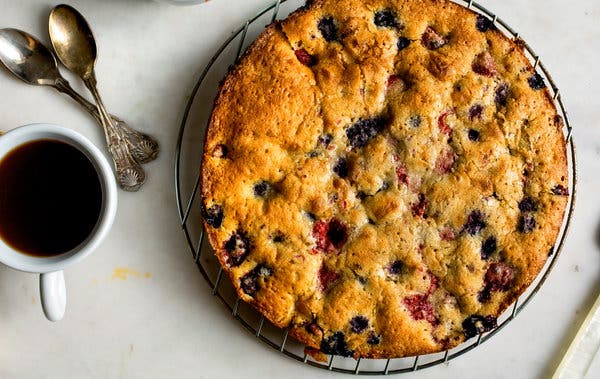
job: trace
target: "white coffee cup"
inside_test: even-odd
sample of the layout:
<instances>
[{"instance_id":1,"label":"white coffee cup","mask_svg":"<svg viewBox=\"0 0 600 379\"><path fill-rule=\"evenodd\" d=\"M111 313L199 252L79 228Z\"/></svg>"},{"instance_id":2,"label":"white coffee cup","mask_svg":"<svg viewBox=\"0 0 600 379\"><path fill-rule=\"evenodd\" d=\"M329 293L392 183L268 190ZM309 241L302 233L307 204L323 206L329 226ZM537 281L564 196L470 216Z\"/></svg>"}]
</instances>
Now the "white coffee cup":
<instances>
[{"instance_id":1,"label":"white coffee cup","mask_svg":"<svg viewBox=\"0 0 600 379\"><path fill-rule=\"evenodd\" d=\"M66 290L63 269L83 259L94 251L108 233L113 223L117 207L117 185L110 164L100 150L84 136L72 130L54 124L30 124L13 129L0 136L0 161L14 149L26 143L38 140L57 140L75 147L88 158L97 172L101 187L102 199L100 214L95 226L89 236L75 248L61 254L47 257L39 257L25 254L14 249L0 238L0 262L17 270L40 274L40 294L42 307L45 315L50 321L58 321L63 317L66 305Z\"/></svg>"}]
</instances>

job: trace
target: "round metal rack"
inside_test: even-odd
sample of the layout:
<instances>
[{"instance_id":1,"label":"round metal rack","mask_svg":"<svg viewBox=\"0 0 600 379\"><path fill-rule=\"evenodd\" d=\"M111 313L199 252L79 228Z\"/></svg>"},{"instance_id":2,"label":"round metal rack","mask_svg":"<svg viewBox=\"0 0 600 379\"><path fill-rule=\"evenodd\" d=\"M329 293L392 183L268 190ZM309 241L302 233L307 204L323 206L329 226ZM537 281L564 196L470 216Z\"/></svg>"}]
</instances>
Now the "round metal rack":
<instances>
[{"instance_id":1,"label":"round metal rack","mask_svg":"<svg viewBox=\"0 0 600 379\"><path fill-rule=\"evenodd\" d=\"M489 10L471 0L454 0L459 4L489 17L497 28L507 35L519 40L537 71L545 77L557 108L564 119L564 135L567 142L569 170L569 202L561 230L553 250L542 271L525 292L500 317L496 328L445 352L397 359L357 359L329 356L327 363L317 362L304 353L304 346L288 336L288 330L275 327L251 307L238 298L232 285L228 279L223 280L223 272L212 250L204 237L201 220L199 188L200 180L200 168L204 135L219 84L231 65L239 59L243 51L268 24L287 15L304 3L297 0L278 0L249 20L231 34L218 49L199 76L186 105L178 137L175 161L175 192L181 227L189 245L191 255L200 272L208 284L212 295L218 298L236 320L246 329L267 345L289 357L312 366L337 372L353 374L383 375L415 371L447 362L470 351L496 334L522 311L544 283L561 252L574 209L577 175L574 144L572 140L572 129L559 90L536 53L520 38L519 34Z\"/></svg>"}]
</instances>

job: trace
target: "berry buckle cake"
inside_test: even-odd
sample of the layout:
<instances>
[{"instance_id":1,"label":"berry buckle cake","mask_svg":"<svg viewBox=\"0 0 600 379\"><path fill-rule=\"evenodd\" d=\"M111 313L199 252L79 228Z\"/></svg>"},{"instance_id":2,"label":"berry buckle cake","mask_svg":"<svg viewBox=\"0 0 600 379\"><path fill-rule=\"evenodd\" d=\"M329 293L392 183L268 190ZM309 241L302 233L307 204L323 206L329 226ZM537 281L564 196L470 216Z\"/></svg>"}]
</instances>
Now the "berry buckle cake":
<instances>
[{"instance_id":1,"label":"berry buckle cake","mask_svg":"<svg viewBox=\"0 0 600 379\"><path fill-rule=\"evenodd\" d=\"M568 199L568 169L562 118L558 115L544 79L535 71L523 52L523 45L504 36L489 19L447 0L314 0L282 21L270 24L223 80L210 121L203 155L201 191L205 226L212 247L241 299L251 304L276 326L289 328L290 335L307 345L307 351L319 360L328 354L356 357L393 358L443 351L496 326L496 318L528 287L543 267L560 229Z\"/></svg>"}]
</instances>

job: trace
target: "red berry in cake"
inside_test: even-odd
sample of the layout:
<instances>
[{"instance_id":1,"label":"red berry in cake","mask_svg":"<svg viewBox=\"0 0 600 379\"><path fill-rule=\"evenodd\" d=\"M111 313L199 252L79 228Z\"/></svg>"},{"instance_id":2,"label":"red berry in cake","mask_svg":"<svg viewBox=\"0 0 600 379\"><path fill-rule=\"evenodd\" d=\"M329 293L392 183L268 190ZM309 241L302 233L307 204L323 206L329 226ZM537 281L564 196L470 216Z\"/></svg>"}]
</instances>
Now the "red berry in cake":
<instances>
[{"instance_id":1,"label":"red berry in cake","mask_svg":"<svg viewBox=\"0 0 600 379\"><path fill-rule=\"evenodd\" d=\"M447 121L447 117L453 113L452 109L447 111L443 112L438 118L438 127L440 131L444 134L449 135L452 133L452 128L448 125Z\"/></svg>"},{"instance_id":2,"label":"red berry in cake","mask_svg":"<svg viewBox=\"0 0 600 379\"><path fill-rule=\"evenodd\" d=\"M447 226L442 228L439 232L440 238L444 241L452 241L456 238L456 234L453 228L449 226Z\"/></svg>"},{"instance_id":3,"label":"red berry in cake","mask_svg":"<svg viewBox=\"0 0 600 379\"><path fill-rule=\"evenodd\" d=\"M321 33L323 37L327 42L331 42L337 40L337 28L333 17L329 16L321 19L318 23L318 28Z\"/></svg>"},{"instance_id":4,"label":"red berry in cake","mask_svg":"<svg viewBox=\"0 0 600 379\"><path fill-rule=\"evenodd\" d=\"M497 74L497 70L495 60L489 52L486 51L479 54L475 59L472 65L473 71L478 74L489 77L493 77Z\"/></svg>"},{"instance_id":5,"label":"red berry in cake","mask_svg":"<svg viewBox=\"0 0 600 379\"><path fill-rule=\"evenodd\" d=\"M454 151L450 148L442 151L436 160L435 165L435 169L438 174L445 174L449 173L452 169L454 165L456 159L456 155Z\"/></svg>"},{"instance_id":6,"label":"red berry in cake","mask_svg":"<svg viewBox=\"0 0 600 379\"><path fill-rule=\"evenodd\" d=\"M427 202L424 194L420 193L418 196L418 203L412 205L411 210L412 210L412 214L416 217L422 217L426 218L425 213Z\"/></svg>"},{"instance_id":7,"label":"red berry in cake","mask_svg":"<svg viewBox=\"0 0 600 379\"><path fill-rule=\"evenodd\" d=\"M396 167L396 172L399 183L400 183L407 185L409 184L407 169L405 164L399 164L397 168Z\"/></svg>"},{"instance_id":8,"label":"red berry in cake","mask_svg":"<svg viewBox=\"0 0 600 379\"><path fill-rule=\"evenodd\" d=\"M484 281L485 281L486 285L492 292L499 291L507 291L511 286L514 279L514 270L508 265L502 262L494 262L496 263L491 263L486 273Z\"/></svg>"},{"instance_id":9,"label":"red berry in cake","mask_svg":"<svg viewBox=\"0 0 600 379\"><path fill-rule=\"evenodd\" d=\"M483 303L490 301L492 292L504 292L511 288L514 278L514 269L502 262L491 263L486 272L484 279L485 286L478 296L478 300Z\"/></svg>"},{"instance_id":10,"label":"red berry in cake","mask_svg":"<svg viewBox=\"0 0 600 379\"><path fill-rule=\"evenodd\" d=\"M304 49L303 48L301 49L295 50L295 54L298 60L303 64L310 67L316 64L316 59L311 55Z\"/></svg>"},{"instance_id":11,"label":"red berry in cake","mask_svg":"<svg viewBox=\"0 0 600 379\"><path fill-rule=\"evenodd\" d=\"M431 325L436 325L438 321L434 310L433 306L429 300L428 296L424 295L415 295L405 298L403 301L404 304L410 312L412 317L416 320L424 320L428 321Z\"/></svg>"},{"instance_id":12,"label":"red berry in cake","mask_svg":"<svg viewBox=\"0 0 600 379\"><path fill-rule=\"evenodd\" d=\"M316 240L316 249L321 252L326 253L330 253L339 252L347 240L348 236L348 227L341 221L334 218L328 221L321 220L317 221L313 227L313 236Z\"/></svg>"},{"instance_id":13,"label":"red berry in cake","mask_svg":"<svg viewBox=\"0 0 600 379\"><path fill-rule=\"evenodd\" d=\"M438 288L439 284L439 280L432 272L428 272L430 283L427 294L429 295L431 294Z\"/></svg>"},{"instance_id":14,"label":"red berry in cake","mask_svg":"<svg viewBox=\"0 0 600 379\"><path fill-rule=\"evenodd\" d=\"M388 77L387 86L388 89L392 87L397 86L398 88L402 88L404 87L404 83L402 79L397 75L393 74Z\"/></svg>"},{"instance_id":15,"label":"red berry in cake","mask_svg":"<svg viewBox=\"0 0 600 379\"><path fill-rule=\"evenodd\" d=\"M316 241L316 249L315 247L316 252L326 252L330 248L329 243L327 239L328 225L327 221L323 220L320 220L315 222L313 226L312 234Z\"/></svg>"},{"instance_id":16,"label":"red berry in cake","mask_svg":"<svg viewBox=\"0 0 600 379\"><path fill-rule=\"evenodd\" d=\"M428 26L422 36L421 42L427 49L432 50L436 50L444 46L447 42L447 40L432 27Z\"/></svg>"},{"instance_id":17,"label":"red berry in cake","mask_svg":"<svg viewBox=\"0 0 600 379\"><path fill-rule=\"evenodd\" d=\"M329 290L340 277L340 274L330 269L324 264L320 268L318 275L318 279L319 285L320 290L325 293Z\"/></svg>"}]
</instances>

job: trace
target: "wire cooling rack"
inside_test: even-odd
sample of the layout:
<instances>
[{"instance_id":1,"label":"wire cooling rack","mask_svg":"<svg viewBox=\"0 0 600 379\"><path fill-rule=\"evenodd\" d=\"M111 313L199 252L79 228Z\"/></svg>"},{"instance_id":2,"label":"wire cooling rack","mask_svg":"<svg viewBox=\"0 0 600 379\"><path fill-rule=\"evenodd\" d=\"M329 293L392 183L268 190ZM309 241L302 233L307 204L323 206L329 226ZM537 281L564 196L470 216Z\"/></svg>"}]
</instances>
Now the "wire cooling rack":
<instances>
[{"instance_id":1,"label":"wire cooling rack","mask_svg":"<svg viewBox=\"0 0 600 379\"><path fill-rule=\"evenodd\" d=\"M232 285L228 279L223 280L223 272L211 248L204 237L202 226L200 197L198 193L200 180L200 168L205 132L219 84L231 65L237 61L244 50L269 23L285 17L304 3L297 0L278 0L247 21L230 36L218 49L198 78L185 108L178 138L175 162L175 191L181 226L187 240L192 257L210 288L212 295L219 299L235 320L262 342L289 357L312 366L337 372L353 374L383 375L415 371L447 362L473 349L489 339L498 332L521 312L541 287L554 265L562 249L574 209L577 175L574 144L572 140L572 128L558 89L539 57L519 35L503 21L487 9L471 0L454 0L459 4L489 17L499 30L515 39L519 39L536 70L544 76L557 107L564 120L564 135L567 142L569 171L569 202L561 230L551 255L541 272L525 293L518 298L500 317L496 328L445 352L397 359L357 359L329 356L326 363L317 362L304 353L304 346L288 336L288 329L278 329L246 303L239 300Z\"/></svg>"}]
</instances>

